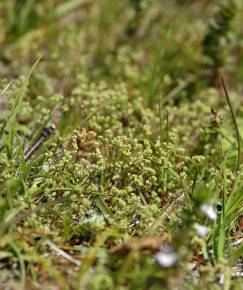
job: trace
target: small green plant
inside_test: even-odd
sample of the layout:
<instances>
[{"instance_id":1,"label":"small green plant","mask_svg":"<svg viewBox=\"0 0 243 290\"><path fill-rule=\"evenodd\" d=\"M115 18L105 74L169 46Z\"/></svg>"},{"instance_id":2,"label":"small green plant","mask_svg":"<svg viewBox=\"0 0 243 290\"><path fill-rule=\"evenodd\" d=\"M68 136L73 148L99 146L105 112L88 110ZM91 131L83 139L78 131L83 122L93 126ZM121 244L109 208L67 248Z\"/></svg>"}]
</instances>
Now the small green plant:
<instances>
[{"instance_id":1,"label":"small green plant","mask_svg":"<svg viewBox=\"0 0 243 290\"><path fill-rule=\"evenodd\" d=\"M234 73L242 74L235 61L241 57L236 49L224 74L227 81L220 90L201 80L201 75L206 73L202 66L205 56L211 60L209 70L223 66L225 58L221 54L222 39L227 38L234 17L241 20L243 11L231 8L231 3L220 7L215 23L209 26L205 37L207 21L218 1L181 1L149 1L70 0L66 1L45 0L37 1L0 1L0 40L1 46L0 77L0 288L7 289L105 289L150 289L242 289L241 275L243 198L241 136L243 121L243 111L238 90L241 86L233 79ZM234 28L238 42L235 48L239 48L242 29L240 25ZM35 13L38 17L32 22Z\"/></svg>"},{"instance_id":2,"label":"small green plant","mask_svg":"<svg viewBox=\"0 0 243 290\"><path fill-rule=\"evenodd\" d=\"M218 10L209 24L207 32L203 40L202 45L204 54L207 58L206 71L206 77L209 83L209 84L213 85L217 84L218 74L219 76L219 70L223 67L226 62L228 58L228 52L229 50L227 46L229 43L229 36L232 30L232 22L234 18L236 12L236 8L233 1L229 1L228 5L219 5Z\"/></svg>"}]
</instances>

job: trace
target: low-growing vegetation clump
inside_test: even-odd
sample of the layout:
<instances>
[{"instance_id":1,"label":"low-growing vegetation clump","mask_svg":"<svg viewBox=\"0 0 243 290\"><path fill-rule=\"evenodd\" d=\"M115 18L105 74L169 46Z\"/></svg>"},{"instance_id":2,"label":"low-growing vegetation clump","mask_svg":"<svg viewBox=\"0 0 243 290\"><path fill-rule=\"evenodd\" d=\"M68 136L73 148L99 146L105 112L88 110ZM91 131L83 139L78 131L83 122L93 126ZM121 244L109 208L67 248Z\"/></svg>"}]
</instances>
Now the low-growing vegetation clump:
<instances>
[{"instance_id":1,"label":"low-growing vegetation clump","mask_svg":"<svg viewBox=\"0 0 243 290\"><path fill-rule=\"evenodd\" d=\"M243 75L242 70L242 1L164 1L134 0L116 1L102 0L36 1L26 0L21 2L13 0L0 3L0 253L0 289L238 289L242 289L243 256L243 186L242 147L243 109L241 96Z\"/></svg>"}]
</instances>

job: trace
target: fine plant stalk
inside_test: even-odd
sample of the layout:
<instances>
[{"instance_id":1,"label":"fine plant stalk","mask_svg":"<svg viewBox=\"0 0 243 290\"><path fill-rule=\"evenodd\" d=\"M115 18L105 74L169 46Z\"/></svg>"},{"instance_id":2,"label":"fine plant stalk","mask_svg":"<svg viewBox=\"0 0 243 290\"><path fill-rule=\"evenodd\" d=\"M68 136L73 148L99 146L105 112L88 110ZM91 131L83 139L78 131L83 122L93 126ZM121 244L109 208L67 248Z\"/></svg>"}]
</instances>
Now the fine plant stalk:
<instances>
[{"instance_id":1,"label":"fine plant stalk","mask_svg":"<svg viewBox=\"0 0 243 290\"><path fill-rule=\"evenodd\" d=\"M22 255L20 250L16 244L14 243L16 242L10 241L9 244L12 249L17 257L19 262L20 272L20 280L21 286L20 290L23 287L25 282L26 276L25 266L24 259L23 255Z\"/></svg>"},{"instance_id":2,"label":"fine plant stalk","mask_svg":"<svg viewBox=\"0 0 243 290\"><path fill-rule=\"evenodd\" d=\"M220 218L218 222L218 244L217 251L218 249L217 259L219 259L223 258L224 254L225 240L226 236L225 229L225 218L226 200L226 190L227 192L226 186L225 173L223 183L224 183L223 187L222 198L222 208Z\"/></svg>"},{"instance_id":3,"label":"fine plant stalk","mask_svg":"<svg viewBox=\"0 0 243 290\"><path fill-rule=\"evenodd\" d=\"M161 105L162 107L161 102L161 98L160 96L159 103L159 113L160 127L160 141L162 146L163 140L163 127L162 114Z\"/></svg>"},{"instance_id":4,"label":"fine plant stalk","mask_svg":"<svg viewBox=\"0 0 243 290\"><path fill-rule=\"evenodd\" d=\"M0 141L0 152L2 151L4 147L6 148L7 152L8 158L11 159L13 158L13 154L14 140L16 135L15 128L15 123L16 117L20 109L25 92L26 91L28 82L33 72L40 60L40 58L38 58L36 62L35 62L27 76L22 83L20 88L18 92L7 122L5 128L5 130ZM6 92L6 87L5 90Z\"/></svg>"},{"instance_id":5,"label":"fine plant stalk","mask_svg":"<svg viewBox=\"0 0 243 290\"><path fill-rule=\"evenodd\" d=\"M238 173L240 166L241 147L240 134L238 126L235 112L234 112L232 104L227 90L225 84L223 77L221 77L221 80L224 91L228 105L229 106L232 118L236 133L236 137L237 141L238 152L236 166L236 175L238 175Z\"/></svg>"}]
</instances>

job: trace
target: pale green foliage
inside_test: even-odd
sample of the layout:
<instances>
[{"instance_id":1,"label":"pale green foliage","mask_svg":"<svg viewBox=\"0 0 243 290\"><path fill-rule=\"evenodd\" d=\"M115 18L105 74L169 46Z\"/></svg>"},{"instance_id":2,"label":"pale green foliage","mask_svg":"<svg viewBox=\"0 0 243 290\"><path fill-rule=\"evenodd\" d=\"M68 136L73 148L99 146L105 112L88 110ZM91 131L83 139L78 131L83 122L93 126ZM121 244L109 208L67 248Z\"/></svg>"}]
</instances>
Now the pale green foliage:
<instances>
[{"instance_id":1,"label":"pale green foliage","mask_svg":"<svg viewBox=\"0 0 243 290\"><path fill-rule=\"evenodd\" d=\"M0 278L4 288L19 289L19 282L33 290L40 285L44 289L159 289L188 289L220 289L223 276L225 289L240 289L241 280L235 277L235 268L242 254L242 246L233 244L240 240L242 228L242 166L235 172L238 151L235 130L230 111L219 90L208 85L202 77L205 54L202 48L203 38L211 33L208 18L218 1L198 1L188 4L184 1L149 1L45 1L38 3L25 0L21 6L18 14L13 14L14 4L1 4L4 26L0 28L0 40L3 44L0 60L3 67L0 73ZM164 270L156 261L153 246L140 246L148 236L160 238L173 247L178 257L176 265ZM237 82L229 77L235 72L241 78L241 69L234 64L241 59L240 52L229 56L229 61L223 62L233 106L237 111L237 120L240 132L243 125L243 112L239 95L233 87ZM43 127L55 123L58 129L38 148L29 161L25 160L24 152L37 139ZM129 244L121 255L113 249L124 242ZM40 55L42 59L29 77L29 71ZM240 26L236 26L234 36L240 38L242 31ZM28 16L32 12L38 16L33 24ZM237 50L241 44L232 42L230 48ZM142 248L129 247L131 239ZM207 230L207 235L200 234L201 225ZM236 22L243 12L235 11ZM16 28L17 18L21 18L21 27Z\"/></svg>"}]
</instances>

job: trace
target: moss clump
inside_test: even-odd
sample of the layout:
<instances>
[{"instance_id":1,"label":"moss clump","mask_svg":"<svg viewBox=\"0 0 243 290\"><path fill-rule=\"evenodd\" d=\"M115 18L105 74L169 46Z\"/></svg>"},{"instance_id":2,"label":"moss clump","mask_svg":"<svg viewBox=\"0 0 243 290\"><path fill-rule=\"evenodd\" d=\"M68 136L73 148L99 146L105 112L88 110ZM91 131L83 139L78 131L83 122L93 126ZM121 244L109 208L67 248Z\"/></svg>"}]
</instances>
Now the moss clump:
<instances>
[{"instance_id":1,"label":"moss clump","mask_svg":"<svg viewBox=\"0 0 243 290\"><path fill-rule=\"evenodd\" d=\"M11 22L9 12L15 6L5 3L0 4L0 23L6 24L0 30L1 51L0 112L0 287L11 289L55 289L204 289L210 285L211 289L231 288L240 289L241 281L238 277L242 223L242 166L235 172L236 159L242 160L237 146L240 142L235 135L235 129L228 106L221 96L222 92L201 80L205 55L211 58L212 65L223 66L230 89L230 99L237 112L237 125L241 131L243 112L239 96L233 89L232 73L241 74L234 62L241 57L237 52L226 62L218 60L218 48L235 15L236 22L243 12L222 6L215 25L209 26L206 21L217 1L191 1L189 6L184 0L178 13L178 1L134 1L43 1L39 3L25 0ZM52 123L57 127L45 140L38 139ZM17 26L19 14L25 15L24 29ZM27 6L38 15L36 24L32 22ZM237 38L242 34L241 25L234 31ZM36 148L28 159L25 153L31 148ZM41 54L41 60L32 67Z\"/></svg>"}]
</instances>

